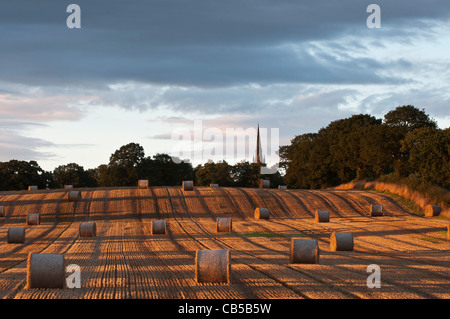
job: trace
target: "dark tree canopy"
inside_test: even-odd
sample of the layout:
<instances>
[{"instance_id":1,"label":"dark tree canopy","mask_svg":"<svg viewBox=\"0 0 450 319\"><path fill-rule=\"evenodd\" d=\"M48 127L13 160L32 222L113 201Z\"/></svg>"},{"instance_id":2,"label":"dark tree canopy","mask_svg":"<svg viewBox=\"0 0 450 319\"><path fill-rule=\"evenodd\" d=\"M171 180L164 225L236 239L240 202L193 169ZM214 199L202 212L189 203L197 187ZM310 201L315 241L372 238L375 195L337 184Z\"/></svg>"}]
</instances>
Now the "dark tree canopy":
<instances>
[{"instance_id":1,"label":"dark tree canopy","mask_svg":"<svg viewBox=\"0 0 450 319\"><path fill-rule=\"evenodd\" d=\"M54 186L53 177L51 173L43 170L36 161L28 161L11 160L8 162L0 162L0 190L23 190L28 188L28 186L36 185L39 189L43 189Z\"/></svg>"},{"instance_id":2,"label":"dark tree canopy","mask_svg":"<svg viewBox=\"0 0 450 319\"><path fill-rule=\"evenodd\" d=\"M397 128L402 132L406 132L414 130L419 128L426 127L437 128L437 123L426 114L424 109L420 110L411 105L406 105L404 106L400 106L393 110L388 112L384 117L384 123L389 127Z\"/></svg>"},{"instance_id":3,"label":"dark tree canopy","mask_svg":"<svg viewBox=\"0 0 450 319\"><path fill-rule=\"evenodd\" d=\"M281 164L286 170L285 180L290 188L324 188L334 186L354 180L374 180L383 176L394 174L400 178L415 174L417 179L447 187L450 179L448 164L448 155L449 143L446 137L448 130L439 130L435 122L425 112L409 105L396 108L385 115L383 121L372 116L364 114L354 115L348 118L334 121L324 128L315 133L302 134L291 140L291 144L280 147Z\"/></svg>"},{"instance_id":4,"label":"dark tree canopy","mask_svg":"<svg viewBox=\"0 0 450 319\"><path fill-rule=\"evenodd\" d=\"M93 187L97 186L97 182L94 177L89 171L85 171L83 167L75 163L68 163L70 164L58 166L53 172L53 175L55 182L58 187L62 188L66 185L73 185L73 187Z\"/></svg>"}]
</instances>

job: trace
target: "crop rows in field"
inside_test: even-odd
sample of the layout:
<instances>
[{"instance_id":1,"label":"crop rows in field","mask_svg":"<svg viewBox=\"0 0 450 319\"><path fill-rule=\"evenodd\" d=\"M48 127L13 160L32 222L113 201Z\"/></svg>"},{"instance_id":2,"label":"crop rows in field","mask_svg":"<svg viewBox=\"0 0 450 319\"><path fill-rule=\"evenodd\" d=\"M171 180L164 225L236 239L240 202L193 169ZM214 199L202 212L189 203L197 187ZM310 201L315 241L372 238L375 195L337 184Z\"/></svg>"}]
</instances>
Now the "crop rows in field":
<instances>
[{"instance_id":1,"label":"crop rows in field","mask_svg":"<svg viewBox=\"0 0 450 319\"><path fill-rule=\"evenodd\" d=\"M116 188L80 189L83 198L77 202L68 202L66 190L18 192L4 192L0 194L0 205L5 207L5 215L0 222L0 298L160 298L169 299L192 298L199 299L228 298L448 298L450 289L450 246L445 233L446 220L441 219L416 217L387 195L367 191L347 190L291 190L195 187L193 191L184 191L179 187L154 187L143 189L131 188ZM24 289L26 281L26 260L29 253L53 253L64 254L66 264L78 264L81 269L82 288L68 289ZM195 251L204 249L228 249L231 253L231 277L229 284L200 284L195 281ZM320 264L289 264L289 240L298 237L317 239L320 247ZM329 240L331 232L352 232L355 244L354 251L336 252L329 250ZM378 264L382 272L382 289L368 289L366 282L368 275L366 268L371 264ZM13 226L26 226L26 242L22 244L6 244L6 230ZM93 238L79 238L78 233L79 222L92 221L97 224L97 236ZM233 222L233 231L229 233L216 233L216 221L217 217L230 217ZM152 219L165 219L168 232L164 235L150 235ZM317 209L330 211L330 223L315 223L313 215ZM269 220L255 220L253 214L256 207L270 208L271 216ZM41 224L33 226L24 225L27 213L41 213ZM384 216L372 218L368 212L369 204L383 204Z\"/></svg>"}]
</instances>

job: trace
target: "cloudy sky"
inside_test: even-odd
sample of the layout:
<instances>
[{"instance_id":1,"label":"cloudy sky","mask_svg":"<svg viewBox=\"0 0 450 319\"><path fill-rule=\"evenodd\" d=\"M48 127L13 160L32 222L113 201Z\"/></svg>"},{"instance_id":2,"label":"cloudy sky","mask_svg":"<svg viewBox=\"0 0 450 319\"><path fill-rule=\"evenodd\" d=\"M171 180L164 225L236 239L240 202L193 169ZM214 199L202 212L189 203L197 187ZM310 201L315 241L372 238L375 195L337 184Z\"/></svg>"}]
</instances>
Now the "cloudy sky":
<instances>
[{"instance_id":1,"label":"cloudy sky","mask_svg":"<svg viewBox=\"0 0 450 319\"><path fill-rule=\"evenodd\" d=\"M88 169L109 162L109 156L121 146L131 142L139 143L150 156L160 153L173 154L180 145L173 139L177 131L194 132L194 121L201 121L203 131L208 130L225 135L228 128L254 129L258 123L263 128L278 129L279 145L286 145L297 135L316 131L332 121L360 113L371 114L379 118L397 106L410 104L425 110L443 128L450 126L450 2L446 0L340 0L290 0L157 0L87 0L5 1L0 2L0 162L12 159L36 160L44 170L52 170L57 166L74 162ZM370 14L365 11L370 3L377 3L381 10L381 28L368 28L366 21ZM66 21L71 13L65 11L71 2L81 7L81 28L68 28ZM206 151L218 145L204 138L195 146ZM232 163L243 158L223 158Z\"/></svg>"}]
</instances>

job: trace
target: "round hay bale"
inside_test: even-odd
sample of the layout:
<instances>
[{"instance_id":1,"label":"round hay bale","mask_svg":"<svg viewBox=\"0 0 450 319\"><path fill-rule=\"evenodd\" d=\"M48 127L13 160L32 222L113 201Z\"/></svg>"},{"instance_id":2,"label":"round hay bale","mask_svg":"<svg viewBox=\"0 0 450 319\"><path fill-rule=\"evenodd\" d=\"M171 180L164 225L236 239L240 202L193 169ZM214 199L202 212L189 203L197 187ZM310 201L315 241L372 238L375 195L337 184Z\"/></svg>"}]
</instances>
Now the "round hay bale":
<instances>
[{"instance_id":1,"label":"round hay bale","mask_svg":"<svg viewBox=\"0 0 450 319\"><path fill-rule=\"evenodd\" d=\"M270 188L270 180L260 179L259 188Z\"/></svg>"},{"instance_id":2,"label":"round hay bale","mask_svg":"<svg viewBox=\"0 0 450 319\"><path fill-rule=\"evenodd\" d=\"M79 236L82 237L96 237L96 223L94 222L81 222L79 225Z\"/></svg>"},{"instance_id":3,"label":"round hay bale","mask_svg":"<svg viewBox=\"0 0 450 319\"><path fill-rule=\"evenodd\" d=\"M268 208L256 208L254 212L254 215L255 219L269 219L270 215L270 212Z\"/></svg>"},{"instance_id":4,"label":"round hay bale","mask_svg":"<svg viewBox=\"0 0 450 319\"><path fill-rule=\"evenodd\" d=\"M4 206L0 206L0 217L4 217L5 215L5 211Z\"/></svg>"},{"instance_id":5,"label":"round hay bale","mask_svg":"<svg viewBox=\"0 0 450 319\"><path fill-rule=\"evenodd\" d=\"M441 207L433 205L427 205L425 208L425 216L430 217L437 216L439 215L441 211Z\"/></svg>"},{"instance_id":6,"label":"round hay bale","mask_svg":"<svg viewBox=\"0 0 450 319\"><path fill-rule=\"evenodd\" d=\"M279 184L278 189L286 190L287 188L287 186L285 185L280 185Z\"/></svg>"},{"instance_id":7,"label":"round hay bale","mask_svg":"<svg viewBox=\"0 0 450 319\"><path fill-rule=\"evenodd\" d=\"M329 222L329 220L330 216L329 211L325 210L317 210L315 213L315 221L316 223L325 222Z\"/></svg>"},{"instance_id":8,"label":"round hay bale","mask_svg":"<svg viewBox=\"0 0 450 319\"><path fill-rule=\"evenodd\" d=\"M219 187L219 184L215 184L211 183L210 186L211 187Z\"/></svg>"},{"instance_id":9,"label":"round hay bale","mask_svg":"<svg viewBox=\"0 0 450 319\"><path fill-rule=\"evenodd\" d=\"M8 229L7 238L7 242L10 243L24 243L25 241L25 228L23 227L9 227Z\"/></svg>"},{"instance_id":10,"label":"round hay bale","mask_svg":"<svg viewBox=\"0 0 450 319\"><path fill-rule=\"evenodd\" d=\"M73 189L73 185L64 185L64 189Z\"/></svg>"},{"instance_id":11,"label":"round hay bale","mask_svg":"<svg viewBox=\"0 0 450 319\"><path fill-rule=\"evenodd\" d=\"M30 186L29 185L28 190L38 190L38 186L32 185L34 186Z\"/></svg>"},{"instance_id":12,"label":"round hay bale","mask_svg":"<svg viewBox=\"0 0 450 319\"><path fill-rule=\"evenodd\" d=\"M42 254L30 253L27 260L27 289L38 288L64 288L65 278L65 264L64 255L60 254Z\"/></svg>"},{"instance_id":13,"label":"round hay bale","mask_svg":"<svg viewBox=\"0 0 450 319\"><path fill-rule=\"evenodd\" d=\"M351 233L342 233L334 232L331 234L330 241L330 249L333 251L353 251L353 237Z\"/></svg>"},{"instance_id":14,"label":"round hay bale","mask_svg":"<svg viewBox=\"0 0 450 319\"><path fill-rule=\"evenodd\" d=\"M70 191L68 194L68 198L69 202L75 202L80 200L81 198L81 192L79 191Z\"/></svg>"},{"instance_id":15,"label":"round hay bale","mask_svg":"<svg viewBox=\"0 0 450 319\"><path fill-rule=\"evenodd\" d=\"M38 213L29 213L27 216L26 221L27 225L39 225L40 223L40 214Z\"/></svg>"},{"instance_id":16,"label":"round hay bale","mask_svg":"<svg viewBox=\"0 0 450 319\"><path fill-rule=\"evenodd\" d=\"M230 218L217 218L216 225L217 232L231 232L232 230L232 219Z\"/></svg>"},{"instance_id":17,"label":"round hay bale","mask_svg":"<svg viewBox=\"0 0 450 319\"><path fill-rule=\"evenodd\" d=\"M315 264L319 263L319 250L318 241L313 239L296 238L292 238L290 248L290 263L300 263Z\"/></svg>"},{"instance_id":18,"label":"round hay bale","mask_svg":"<svg viewBox=\"0 0 450 319\"><path fill-rule=\"evenodd\" d=\"M382 216L383 214L382 205L378 205L372 204L369 207L369 209L371 216Z\"/></svg>"},{"instance_id":19,"label":"round hay bale","mask_svg":"<svg viewBox=\"0 0 450 319\"><path fill-rule=\"evenodd\" d=\"M166 232L166 224L165 220L152 220L151 227L151 231L152 235L159 234L165 234Z\"/></svg>"},{"instance_id":20,"label":"round hay bale","mask_svg":"<svg viewBox=\"0 0 450 319\"><path fill-rule=\"evenodd\" d=\"M230 279L230 252L227 250L216 249L218 250L197 250L195 260L196 267L195 272L195 278L197 283L229 283Z\"/></svg>"},{"instance_id":21,"label":"round hay bale","mask_svg":"<svg viewBox=\"0 0 450 319\"><path fill-rule=\"evenodd\" d=\"M182 187L184 191L192 191L193 189L193 181L183 181L182 183Z\"/></svg>"},{"instance_id":22,"label":"round hay bale","mask_svg":"<svg viewBox=\"0 0 450 319\"><path fill-rule=\"evenodd\" d=\"M149 181L147 180L138 180L138 189L148 189L149 187Z\"/></svg>"}]
</instances>

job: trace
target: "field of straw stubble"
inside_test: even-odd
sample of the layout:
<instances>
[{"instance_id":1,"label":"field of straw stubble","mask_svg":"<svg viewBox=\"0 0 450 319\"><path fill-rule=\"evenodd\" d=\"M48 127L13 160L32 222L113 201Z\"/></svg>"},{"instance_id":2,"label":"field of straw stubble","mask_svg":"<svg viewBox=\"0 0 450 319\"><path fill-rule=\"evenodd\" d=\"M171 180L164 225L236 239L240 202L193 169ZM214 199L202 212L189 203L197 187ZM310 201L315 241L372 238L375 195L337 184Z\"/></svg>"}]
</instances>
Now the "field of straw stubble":
<instances>
[{"instance_id":1,"label":"field of straw stubble","mask_svg":"<svg viewBox=\"0 0 450 319\"><path fill-rule=\"evenodd\" d=\"M447 238L447 220L435 217L427 218L413 215L388 196L370 191L352 190L295 190L195 187L193 191L184 191L179 187L151 187L147 189L130 188L115 188L78 189L82 195L78 202L68 202L68 190L48 190L0 192L0 206L4 206L4 217L0 217L0 298L74 298L95 299L118 298L193 299L248 299L335 298L340 299L369 298L386 299L395 298L448 299L450 295L450 242ZM27 258L30 253L64 254L65 264L79 264L81 277L81 288L26 289L27 277ZM197 283L195 276L195 260L196 250L223 249L230 251L229 283ZM317 239L320 256L318 264L304 264L290 263L290 243L292 238ZM354 251L331 251L330 236L333 232L349 232L353 235ZM367 267L370 263L380 265L381 288L367 288ZM25 227L26 239L24 243L7 243L8 227ZM96 237L79 237L79 223L88 221L96 223ZM232 233L218 233L215 220L220 217L232 218ZM154 219L166 220L166 234L151 235L151 224ZM270 209L270 219L254 219L255 207L265 207ZM328 210L330 219L324 223L315 223L314 214L315 210ZM371 217L368 210L369 204L380 204L383 208L383 216ZM40 225L26 225L27 213L40 213Z\"/></svg>"}]
</instances>

